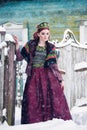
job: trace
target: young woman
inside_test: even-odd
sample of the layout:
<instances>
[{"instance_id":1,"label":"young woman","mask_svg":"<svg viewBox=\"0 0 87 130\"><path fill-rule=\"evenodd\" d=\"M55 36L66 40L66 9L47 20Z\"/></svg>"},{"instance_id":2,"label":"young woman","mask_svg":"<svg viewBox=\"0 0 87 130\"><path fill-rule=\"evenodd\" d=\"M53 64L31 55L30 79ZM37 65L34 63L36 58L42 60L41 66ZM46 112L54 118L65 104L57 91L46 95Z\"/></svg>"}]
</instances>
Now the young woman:
<instances>
[{"instance_id":1,"label":"young woman","mask_svg":"<svg viewBox=\"0 0 87 130\"><path fill-rule=\"evenodd\" d=\"M55 46L48 41L50 36L50 32L48 23L47 22L43 22L37 26L37 31L33 34L34 38L28 42L26 44L22 49L20 52L18 41L15 37L16 48L16 52L17 60L19 61L23 59L25 59L27 62L27 69L26 67L27 78L24 91L22 105L22 112L21 123L23 124L34 123L44 121L51 120L54 118L62 119L67 120L71 119L71 116L67 103L63 90L64 89L64 85L62 77L60 72L58 69L58 67L56 59L56 55Z\"/></svg>"}]
</instances>

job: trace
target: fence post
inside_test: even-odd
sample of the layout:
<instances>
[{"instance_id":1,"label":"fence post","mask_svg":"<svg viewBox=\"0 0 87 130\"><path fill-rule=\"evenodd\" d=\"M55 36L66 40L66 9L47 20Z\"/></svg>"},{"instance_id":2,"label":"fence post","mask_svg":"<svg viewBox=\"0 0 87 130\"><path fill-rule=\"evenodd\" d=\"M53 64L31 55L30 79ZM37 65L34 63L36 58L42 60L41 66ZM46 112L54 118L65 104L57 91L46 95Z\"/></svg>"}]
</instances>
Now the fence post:
<instances>
[{"instance_id":1,"label":"fence post","mask_svg":"<svg viewBox=\"0 0 87 130\"><path fill-rule=\"evenodd\" d=\"M3 49L1 50L0 48L0 76L1 74L0 79L0 124L2 121L3 112L2 114L3 107L3 93L4 79L4 50Z\"/></svg>"},{"instance_id":2,"label":"fence post","mask_svg":"<svg viewBox=\"0 0 87 130\"><path fill-rule=\"evenodd\" d=\"M7 101L7 121L9 125L14 125L15 121L15 100L16 96L15 98L16 92L16 64L14 60L15 50L15 45L13 43L9 42L7 44L9 45L8 58L8 85L7 89L8 87Z\"/></svg>"},{"instance_id":3,"label":"fence post","mask_svg":"<svg viewBox=\"0 0 87 130\"><path fill-rule=\"evenodd\" d=\"M2 42L5 38L5 36L6 30L2 27L0 25L0 124L2 121L3 112L2 114L3 106L3 94L4 80L4 46L3 48L1 44Z\"/></svg>"},{"instance_id":4,"label":"fence post","mask_svg":"<svg viewBox=\"0 0 87 130\"><path fill-rule=\"evenodd\" d=\"M3 103L3 108L7 108L8 98L8 83L9 79L8 72L8 56L6 55L4 59L4 85L3 98L4 102Z\"/></svg>"}]
</instances>

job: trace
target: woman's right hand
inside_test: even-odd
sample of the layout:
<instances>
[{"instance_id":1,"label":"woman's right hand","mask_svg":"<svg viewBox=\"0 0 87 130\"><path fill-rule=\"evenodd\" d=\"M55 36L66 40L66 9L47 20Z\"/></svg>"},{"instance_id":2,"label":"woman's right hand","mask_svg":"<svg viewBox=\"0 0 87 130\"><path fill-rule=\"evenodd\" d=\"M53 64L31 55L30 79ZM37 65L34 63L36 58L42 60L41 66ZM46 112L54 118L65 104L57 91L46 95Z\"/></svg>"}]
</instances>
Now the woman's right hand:
<instances>
[{"instance_id":1,"label":"woman's right hand","mask_svg":"<svg viewBox=\"0 0 87 130\"><path fill-rule=\"evenodd\" d=\"M13 35L14 43L16 47L16 49L19 49L19 45L17 36Z\"/></svg>"}]
</instances>

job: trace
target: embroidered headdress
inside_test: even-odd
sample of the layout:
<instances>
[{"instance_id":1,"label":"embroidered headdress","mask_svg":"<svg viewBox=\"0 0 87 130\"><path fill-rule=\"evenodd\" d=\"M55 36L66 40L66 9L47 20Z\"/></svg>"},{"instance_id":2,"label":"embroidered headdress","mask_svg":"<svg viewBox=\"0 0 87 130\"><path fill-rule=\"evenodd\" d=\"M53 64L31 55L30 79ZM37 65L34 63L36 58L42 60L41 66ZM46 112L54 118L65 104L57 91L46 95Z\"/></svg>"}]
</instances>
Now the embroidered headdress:
<instances>
[{"instance_id":1,"label":"embroidered headdress","mask_svg":"<svg viewBox=\"0 0 87 130\"><path fill-rule=\"evenodd\" d=\"M37 29L41 29L48 28L49 30L49 24L47 22L44 22L40 23L38 26L37 24Z\"/></svg>"}]
</instances>

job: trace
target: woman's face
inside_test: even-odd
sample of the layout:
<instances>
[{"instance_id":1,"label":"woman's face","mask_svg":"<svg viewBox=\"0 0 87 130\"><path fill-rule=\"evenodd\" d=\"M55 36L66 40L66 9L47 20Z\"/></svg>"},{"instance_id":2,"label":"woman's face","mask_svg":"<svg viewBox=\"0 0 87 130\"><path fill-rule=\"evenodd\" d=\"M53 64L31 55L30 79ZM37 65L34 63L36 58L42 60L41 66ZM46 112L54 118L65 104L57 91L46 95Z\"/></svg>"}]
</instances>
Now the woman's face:
<instances>
[{"instance_id":1,"label":"woman's face","mask_svg":"<svg viewBox=\"0 0 87 130\"><path fill-rule=\"evenodd\" d=\"M50 35L50 31L47 29L42 30L39 34L38 32L38 34L40 41L45 42L49 40Z\"/></svg>"}]
</instances>

